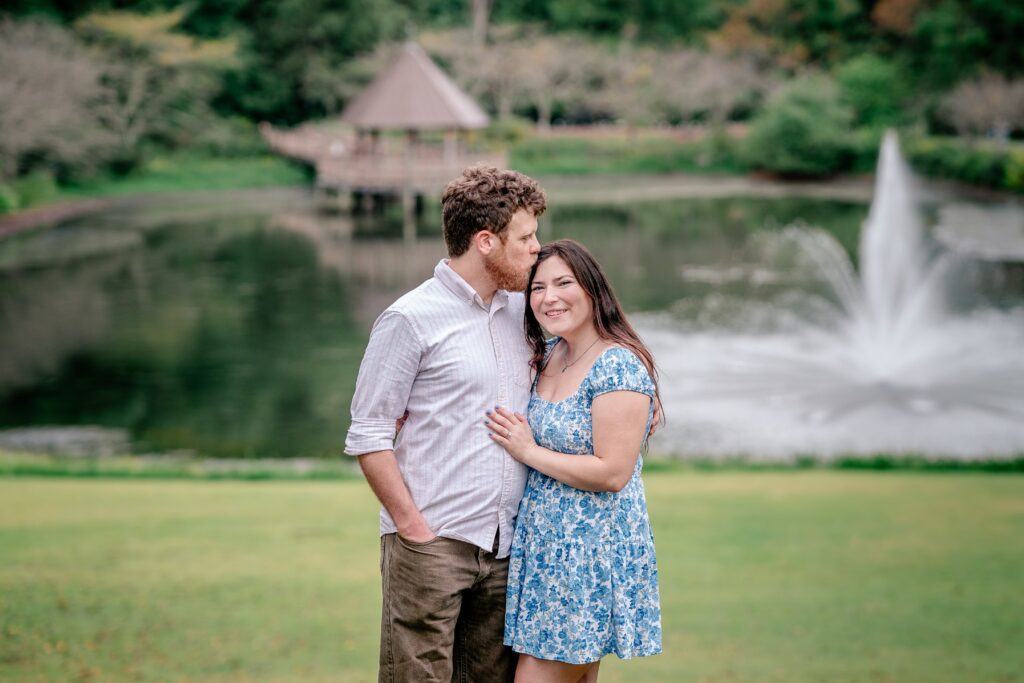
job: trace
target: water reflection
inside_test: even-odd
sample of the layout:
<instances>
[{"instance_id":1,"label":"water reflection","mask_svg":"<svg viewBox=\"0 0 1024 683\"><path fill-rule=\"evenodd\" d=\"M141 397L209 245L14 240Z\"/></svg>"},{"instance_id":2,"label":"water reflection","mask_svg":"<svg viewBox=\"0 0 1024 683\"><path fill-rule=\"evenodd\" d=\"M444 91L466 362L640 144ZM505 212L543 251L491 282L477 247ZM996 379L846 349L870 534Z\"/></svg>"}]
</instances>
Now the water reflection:
<instances>
[{"instance_id":1,"label":"water reflection","mask_svg":"<svg viewBox=\"0 0 1024 683\"><path fill-rule=\"evenodd\" d=\"M349 403L369 327L383 308L428 277L444 251L437 212L428 206L416 241L402 241L400 214L352 218L316 214L309 196L295 191L158 206L130 206L96 217L0 243L0 426L95 424L129 429L138 451L190 450L217 456L293 456L338 453L347 426ZM657 321L671 317L673 334L739 327L771 333L789 325L781 309L798 318L832 295L819 274L801 259L784 236L784 227L798 221L823 226L854 260L859 227L868 212L865 203L798 198L716 198L605 205L554 205L541 221L544 240L571 235L591 247L606 268L628 312L644 315L650 335L660 335ZM680 412L670 416L670 426L688 426L655 444L655 450L677 451L676 443L706 447L708 440L693 439L693 416ZM679 337L657 337L663 362L678 355Z\"/></svg>"}]
</instances>

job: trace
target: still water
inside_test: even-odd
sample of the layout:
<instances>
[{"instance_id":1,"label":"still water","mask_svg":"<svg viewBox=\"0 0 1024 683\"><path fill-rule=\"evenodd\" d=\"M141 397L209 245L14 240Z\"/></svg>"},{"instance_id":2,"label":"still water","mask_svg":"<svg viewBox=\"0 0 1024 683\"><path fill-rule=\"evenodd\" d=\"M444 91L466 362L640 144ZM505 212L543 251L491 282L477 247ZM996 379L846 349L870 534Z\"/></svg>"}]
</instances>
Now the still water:
<instances>
[{"instance_id":1,"label":"still water","mask_svg":"<svg viewBox=\"0 0 1024 683\"><path fill-rule=\"evenodd\" d=\"M426 278L444 253L436 207L428 202L415 243L402 241L399 215L352 218L317 214L308 195L298 189L202 195L124 206L48 229L27 233L0 243L0 428L40 425L100 425L127 429L136 452L185 451L220 457L287 457L337 454L343 441L358 365L372 321L391 301ZM802 260L783 230L793 224L816 226L831 236L856 263L859 230L868 212L867 203L819 199L734 197L555 206L541 219L542 240L570 236L588 245L605 267L625 307L644 330L670 320L675 331L730 330L771 333L788 324L780 306L793 315L809 314L831 295L821 276ZM998 266L978 266L972 270L972 299L958 305L1011 307L1020 301L1019 285ZM652 443L653 451L691 453L684 444L667 441ZM685 416L669 415L670 421L685 425Z\"/></svg>"}]
</instances>

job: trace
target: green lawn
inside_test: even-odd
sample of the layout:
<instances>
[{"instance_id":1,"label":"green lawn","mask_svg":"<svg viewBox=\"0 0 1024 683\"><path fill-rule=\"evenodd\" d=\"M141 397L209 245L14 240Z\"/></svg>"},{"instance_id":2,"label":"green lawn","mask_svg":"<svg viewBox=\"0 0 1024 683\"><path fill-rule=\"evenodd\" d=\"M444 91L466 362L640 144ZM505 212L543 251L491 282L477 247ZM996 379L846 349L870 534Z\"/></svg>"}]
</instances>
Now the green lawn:
<instances>
[{"instance_id":1,"label":"green lawn","mask_svg":"<svg viewBox=\"0 0 1024 683\"><path fill-rule=\"evenodd\" d=\"M61 188L60 199L204 190L220 190L308 184L311 178L300 166L281 157L268 155L254 157L218 158L181 154L152 158L129 176L99 179L79 186Z\"/></svg>"},{"instance_id":2,"label":"green lawn","mask_svg":"<svg viewBox=\"0 0 1024 683\"><path fill-rule=\"evenodd\" d=\"M660 560L666 654L628 662L605 659L602 681L1024 682L1024 477L1012 474L818 471L693 473L665 471L646 477ZM0 478L0 681L210 681L374 681L379 603L375 501L363 481L231 482Z\"/></svg>"}]
</instances>

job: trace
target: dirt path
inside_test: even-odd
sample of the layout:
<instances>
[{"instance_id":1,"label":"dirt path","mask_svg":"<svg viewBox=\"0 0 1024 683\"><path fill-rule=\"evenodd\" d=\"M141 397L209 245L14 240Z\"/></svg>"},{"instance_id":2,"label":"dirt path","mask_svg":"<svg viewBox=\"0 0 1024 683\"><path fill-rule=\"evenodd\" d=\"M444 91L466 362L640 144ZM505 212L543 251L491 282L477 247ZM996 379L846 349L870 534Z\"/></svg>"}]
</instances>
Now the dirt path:
<instances>
[{"instance_id":1,"label":"dirt path","mask_svg":"<svg viewBox=\"0 0 1024 683\"><path fill-rule=\"evenodd\" d=\"M0 216L0 239L7 237L31 228L47 225L103 210L113 205L114 200L107 198L63 202L17 212L12 214Z\"/></svg>"}]
</instances>

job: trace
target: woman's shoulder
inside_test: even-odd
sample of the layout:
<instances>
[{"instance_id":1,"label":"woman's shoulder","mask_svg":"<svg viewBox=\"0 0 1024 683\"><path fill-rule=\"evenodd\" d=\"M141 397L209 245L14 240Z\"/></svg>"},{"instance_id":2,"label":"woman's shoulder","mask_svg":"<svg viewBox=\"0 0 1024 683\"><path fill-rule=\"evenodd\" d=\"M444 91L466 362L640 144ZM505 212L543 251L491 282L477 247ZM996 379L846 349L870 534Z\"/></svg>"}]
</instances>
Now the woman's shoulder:
<instances>
[{"instance_id":1,"label":"woman's shoulder","mask_svg":"<svg viewBox=\"0 0 1024 683\"><path fill-rule=\"evenodd\" d=\"M621 345L613 344L604 350L594 365L591 383L594 395L618 390L633 391L653 395L654 385L646 366L642 359L632 350Z\"/></svg>"},{"instance_id":2,"label":"woman's shoulder","mask_svg":"<svg viewBox=\"0 0 1024 683\"><path fill-rule=\"evenodd\" d=\"M603 351L597 362L607 365L618 366L627 366L629 367L638 366L645 368L643 361L633 350L620 344L612 343Z\"/></svg>"}]
</instances>

